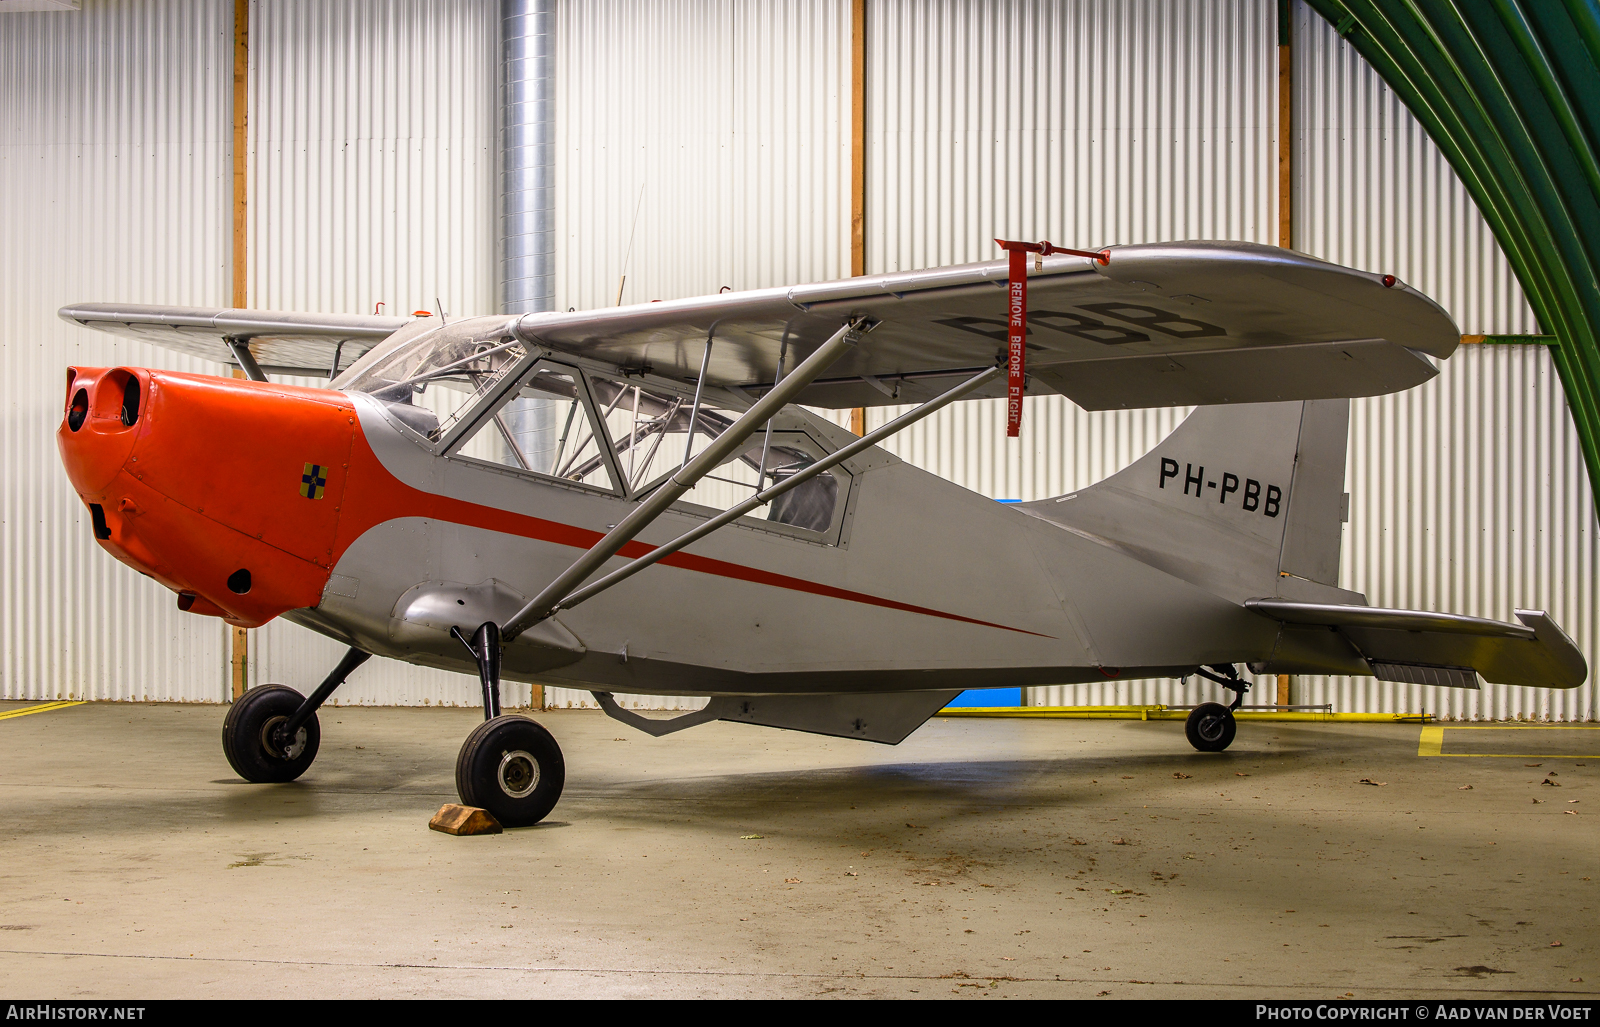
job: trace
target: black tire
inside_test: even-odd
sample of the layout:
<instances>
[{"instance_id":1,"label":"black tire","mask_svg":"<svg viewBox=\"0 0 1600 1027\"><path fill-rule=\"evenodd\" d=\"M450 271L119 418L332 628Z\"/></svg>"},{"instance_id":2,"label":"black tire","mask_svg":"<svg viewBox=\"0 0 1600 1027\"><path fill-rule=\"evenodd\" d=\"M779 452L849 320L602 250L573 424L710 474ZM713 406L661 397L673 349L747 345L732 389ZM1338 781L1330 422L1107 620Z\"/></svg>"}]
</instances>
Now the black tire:
<instances>
[{"instance_id":1,"label":"black tire","mask_svg":"<svg viewBox=\"0 0 1600 1027\"><path fill-rule=\"evenodd\" d=\"M1236 734L1236 721L1230 708L1218 702L1206 702L1195 708L1188 716L1185 727L1186 738L1194 748L1203 752L1219 752L1228 748Z\"/></svg>"},{"instance_id":2,"label":"black tire","mask_svg":"<svg viewBox=\"0 0 1600 1027\"><path fill-rule=\"evenodd\" d=\"M505 827L533 826L554 809L564 786L565 765L559 746L549 732L530 718L506 715L482 723L467 737L459 754L456 773L457 790L463 804L486 809Z\"/></svg>"},{"instance_id":3,"label":"black tire","mask_svg":"<svg viewBox=\"0 0 1600 1027\"><path fill-rule=\"evenodd\" d=\"M257 783L287 782L295 780L308 769L316 757L320 742L320 728L314 713L297 733L292 759L276 751L268 744L268 732L291 716L304 700L297 691L282 685L268 684L251 689L231 706L223 724L223 748L229 763L244 780Z\"/></svg>"}]
</instances>

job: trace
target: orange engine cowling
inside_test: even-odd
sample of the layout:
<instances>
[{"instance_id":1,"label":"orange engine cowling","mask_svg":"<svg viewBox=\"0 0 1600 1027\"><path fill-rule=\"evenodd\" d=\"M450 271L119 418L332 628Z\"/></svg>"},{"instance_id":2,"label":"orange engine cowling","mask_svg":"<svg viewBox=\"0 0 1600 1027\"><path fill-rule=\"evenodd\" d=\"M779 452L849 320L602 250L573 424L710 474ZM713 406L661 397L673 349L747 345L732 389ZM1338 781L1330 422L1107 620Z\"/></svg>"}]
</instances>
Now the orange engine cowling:
<instances>
[{"instance_id":1,"label":"orange engine cowling","mask_svg":"<svg viewBox=\"0 0 1600 1027\"><path fill-rule=\"evenodd\" d=\"M106 551L177 592L182 610L217 615L239 626L256 626L288 610L317 605L329 575L355 429L355 413L347 396L324 390L135 368L69 368L64 418L56 436L67 474L90 511L95 537Z\"/></svg>"}]
</instances>

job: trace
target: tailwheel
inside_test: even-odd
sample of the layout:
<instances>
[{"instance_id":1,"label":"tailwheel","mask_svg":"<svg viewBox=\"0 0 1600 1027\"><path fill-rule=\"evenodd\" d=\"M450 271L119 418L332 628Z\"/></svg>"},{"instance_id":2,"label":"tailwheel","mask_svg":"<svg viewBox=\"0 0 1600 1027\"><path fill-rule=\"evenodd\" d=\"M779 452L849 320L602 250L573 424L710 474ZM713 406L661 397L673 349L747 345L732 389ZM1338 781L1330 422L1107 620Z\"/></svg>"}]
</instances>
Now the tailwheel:
<instances>
[{"instance_id":1,"label":"tailwheel","mask_svg":"<svg viewBox=\"0 0 1600 1027\"><path fill-rule=\"evenodd\" d=\"M242 779L255 783L288 782L300 777L314 761L320 744L320 727L313 712L290 737L284 737L283 729L305 700L297 691L282 685L268 684L251 689L231 706L223 724L223 748L229 763Z\"/></svg>"},{"instance_id":2,"label":"tailwheel","mask_svg":"<svg viewBox=\"0 0 1600 1027\"><path fill-rule=\"evenodd\" d=\"M1230 708L1218 702L1206 702L1196 707L1187 718L1185 728L1186 737L1194 748L1203 752L1219 752L1227 749L1234 739L1236 731L1236 721Z\"/></svg>"},{"instance_id":3,"label":"tailwheel","mask_svg":"<svg viewBox=\"0 0 1600 1027\"><path fill-rule=\"evenodd\" d=\"M464 805L484 808L506 827L532 826L547 816L557 804L564 785L564 761L557 742L545 728L527 717L504 715L483 722L467 737L459 754L456 772L457 791Z\"/></svg>"}]
</instances>

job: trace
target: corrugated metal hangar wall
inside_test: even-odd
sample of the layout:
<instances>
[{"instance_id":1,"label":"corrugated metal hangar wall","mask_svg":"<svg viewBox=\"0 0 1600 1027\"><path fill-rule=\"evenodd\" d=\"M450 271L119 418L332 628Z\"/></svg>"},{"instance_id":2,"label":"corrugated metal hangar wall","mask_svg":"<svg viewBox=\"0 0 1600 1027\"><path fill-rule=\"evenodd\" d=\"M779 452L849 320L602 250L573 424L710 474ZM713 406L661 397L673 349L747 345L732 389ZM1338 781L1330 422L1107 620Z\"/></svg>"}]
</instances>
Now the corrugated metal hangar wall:
<instances>
[{"instance_id":1,"label":"corrugated metal hangar wall","mask_svg":"<svg viewBox=\"0 0 1600 1027\"><path fill-rule=\"evenodd\" d=\"M151 347L64 326L53 310L77 299L226 305L230 278L233 3L85 3L81 13L0 14L0 385L6 396L0 696L224 700L228 694L226 633L216 622L179 613L164 590L99 552L54 455L64 365L126 363L217 371ZM882 271L991 258L997 234L1094 245L1192 237L1278 242L1278 17L1274 1L1003 3L867 0L865 270ZM628 301L840 277L850 273L850 2L563 2L558 8L557 304L584 308ZM496 4L437 2L252 5L249 87L249 305L345 312L494 309ZM1573 427L1544 346L1467 345L1429 386L1354 406L1343 582L1376 603L1505 618L1516 605L1548 608L1597 663L1596 517ZM1539 331L1490 233L1438 151L1380 80L1322 19L1293 4L1293 237L1296 248L1368 270L1393 272L1441 300L1470 335ZM998 403L969 403L939 414L895 443L899 455L994 498L1034 498L1086 486L1149 450L1185 410L1089 414L1052 396L1028 400L1024 439L1007 444ZM1481 694L1360 680L1303 679L1295 700L1349 710L1422 710L1460 717L1596 718L1595 686L1559 694L1487 686ZM344 703L477 703L475 680L386 662L362 669L339 694ZM251 680L310 686L338 659L339 647L288 624L251 631ZM1203 693L1167 681L1030 690L1030 703L1184 701ZM578 703L587 694L548 689L547 702Z\"/></svg>"}]
</instances>

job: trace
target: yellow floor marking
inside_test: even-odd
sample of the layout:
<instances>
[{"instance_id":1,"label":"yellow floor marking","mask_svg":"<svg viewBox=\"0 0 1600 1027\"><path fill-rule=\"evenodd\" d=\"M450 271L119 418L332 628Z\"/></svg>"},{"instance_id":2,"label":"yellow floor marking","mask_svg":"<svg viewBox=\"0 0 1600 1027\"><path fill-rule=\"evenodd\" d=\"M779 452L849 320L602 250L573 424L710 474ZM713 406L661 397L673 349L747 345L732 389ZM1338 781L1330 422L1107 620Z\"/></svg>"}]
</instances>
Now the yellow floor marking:
<instances>
[{"instance_id":1,"label":"yellow floor marking","mask_svg":"<svg viewBox=\"0 0 1600 1027\"><path fill-rule=\"evenodd\" d=\"M46 712L83 704L83 701L56 701L0 713L0 720L10 719L37 713Z\"/></svg>"},{"instance_id":2,"label":"yellow floor marking","mask_svg":"<svg viewBox=\"0 0 1600 1027\"><path fill-rule=\"evenodd\" d=\"M1600 758L1600 754L1576 755L1527 754L1483 754L1441 753L1444 730L1600 730L1600 724L1548 725L1512 724L1507 725L1495 724L1452 725L1431 725L1423 728L1419 737L1418 757L1471 758L1574 759L1591 759Z\"/></svg>"},{"instance_id":3,"label":"yellow floor marking","mask_svg":"<svg viewBox=\"0 0 1600 1027\"><path fill-rule=\"evenodd\" d=\"M1600 724L1523 724L1507 723L1453 724L1441 725L1451 730L1595 730L1600 729Z\"/></svg>"}]
</instances>

